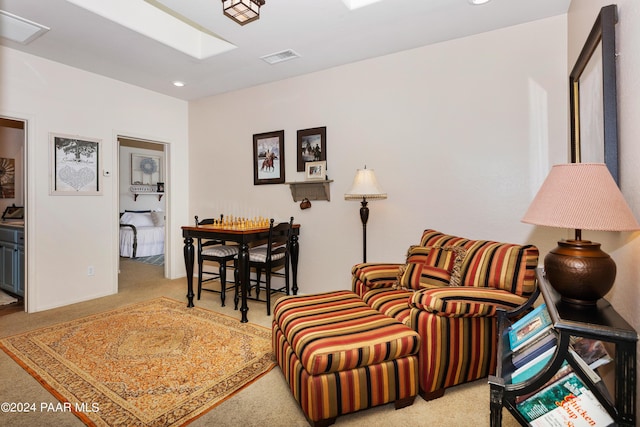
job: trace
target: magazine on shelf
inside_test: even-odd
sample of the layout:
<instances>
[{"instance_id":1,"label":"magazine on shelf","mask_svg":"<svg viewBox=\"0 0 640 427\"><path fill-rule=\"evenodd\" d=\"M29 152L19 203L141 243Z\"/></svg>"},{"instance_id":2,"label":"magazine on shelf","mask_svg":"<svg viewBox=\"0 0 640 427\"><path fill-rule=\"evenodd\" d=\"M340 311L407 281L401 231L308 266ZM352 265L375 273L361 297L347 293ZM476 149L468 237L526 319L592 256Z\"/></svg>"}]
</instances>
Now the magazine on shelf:
<instances>
[{"instance_id":1,"label":"magazine on shelf","mask_svg":"<svg viewBox=\"0 0 640 427\"><path fill-rule=\"evenodd\" d=\"M511 354L511 361L515 368L519 368L537 357L555 345L557 340L556 336L552 329L549 329L537 338L532 340L516 351Z\"/></svg>"},{"instance_id":2,"label":"magazine on shelf","mask_svg":"<svg viewBox=\"0 0 640 427\"><path fill-rule=\"evenodd\" d=\"M570 340L571 346L581 358L590 368L594 370L612 361L612 358L607 351L602 341L598 340L581 337L576 337L572 336Z\"/></svg>"},{"instance_id":3,"label":"magazine on shelf","mask_svg":"<svg viewBox=\"0 0 640 427\"><path fill-rule=\"evenodd\" d=\"M530 340L535 338L551 328L552 322L546 307L546 304L542 304L537 307L517 321L513 323L508 330L508 334L510 346L514 352L524 346Z\"/></svg>"},{"instance_id":4,"label":"magazine on shelf","mask_svg":"<svg viewBox=\"0 0 640 427\"><path fill-rule=\"evenodd\" d=\"M570 426L576 427L609 426L615 425L614 420L602 406L591 392L574 372L570 372L559 380L516 405L517 409L531 426L549 427Z\"/></svg>"}]
</instances>

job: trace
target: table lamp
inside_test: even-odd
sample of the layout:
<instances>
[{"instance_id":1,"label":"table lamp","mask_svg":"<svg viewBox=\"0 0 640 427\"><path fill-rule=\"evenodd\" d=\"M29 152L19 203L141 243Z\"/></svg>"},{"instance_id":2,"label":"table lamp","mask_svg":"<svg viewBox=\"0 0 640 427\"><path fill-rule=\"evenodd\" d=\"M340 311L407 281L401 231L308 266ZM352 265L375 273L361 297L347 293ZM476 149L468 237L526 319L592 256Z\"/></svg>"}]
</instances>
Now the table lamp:
<instances>
[{"instance_id":1,"label":"table lamp","mask_svg":"<svg viewBox=\"0 0 640 427\"><path fill-rule=\"evenodd\" d=\"M375 176L374 170L367 169L365 164L364 169L358 169L351 188L345 195L345 200L361 200L360 216L363 228L363 262L366 262L366 226L369 216L368 199L386 199L387 195L380 187Z\"/></svg>"},{"instance_id":2,"label":"table lamp","mask_svg":"<svg viewBox=\"0 0 640 427\"><path fill-rule=\"evenodd\" d=\"M550 284L560 295L564 302L578 306L592 306L612 288L616 274L616 265L609 255L600 249L600 244L582 239L581 230L616 231L628 231L639 230L640 226L604 163L574 163L554 165L521 221L536 225L575 229L575 239L558 241L558 246L545 256L544 265L546 276Z\"/></svg>"}]
</instances>

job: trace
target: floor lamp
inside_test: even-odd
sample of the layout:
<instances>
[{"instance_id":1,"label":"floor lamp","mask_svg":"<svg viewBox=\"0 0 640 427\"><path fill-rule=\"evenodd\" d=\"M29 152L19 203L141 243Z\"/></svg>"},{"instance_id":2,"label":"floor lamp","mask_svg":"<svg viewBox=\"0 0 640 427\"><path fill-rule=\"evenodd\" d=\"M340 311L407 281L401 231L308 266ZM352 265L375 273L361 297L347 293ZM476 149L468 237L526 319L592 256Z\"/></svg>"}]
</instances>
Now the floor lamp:
<instances>
[{"instance_id":1,"label":"floor lamp","mask_svg":"<svg viewBox=\"0 0 640 427\"><path fill-rule=\"evenodd\" d=\"M358 169L351 188L345 195L345 200L361 200L360 214L363 230L363 262L367 261L366 252L366 226L369 215L368 200L387 199L387 194L381 188L378 183L373 170L365 167L364 169Z\"/></svg>"}]
</instances>

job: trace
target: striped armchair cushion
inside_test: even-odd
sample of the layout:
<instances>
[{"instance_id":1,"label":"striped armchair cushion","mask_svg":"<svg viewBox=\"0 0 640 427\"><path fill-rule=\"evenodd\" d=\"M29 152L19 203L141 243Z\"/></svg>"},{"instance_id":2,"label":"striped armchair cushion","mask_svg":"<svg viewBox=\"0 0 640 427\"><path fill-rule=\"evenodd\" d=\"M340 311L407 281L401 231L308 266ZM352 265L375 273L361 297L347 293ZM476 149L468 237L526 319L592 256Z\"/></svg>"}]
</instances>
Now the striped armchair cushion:
<instances>
[{"instance_id":1,"label":"striped armchair cushion","mask_svg":"<svg viewBox=\"0 0 640 427\"><path fill-rule=\"evenodd\" d=\"M495 316L498 308L509 310L513 309L525 303L527 299L504 290L489 288L463 287L449 287L426 290L412 293L409 306L419 309L444 317L490 317Z\"/></svg>"},{"instance_id":2,"label":"striped armchair cushion","mask_svg":"<svg viewBox=\"0 0 640 427\"><path fill-rule=\"evenodd\" d=\"M412 295L412 291L402 290L391 290L383 288L378 288L366 292L362 298L364 302L372 308L387 316L394 318L400 322L408 325L408 320L411 308L409 304Z\"/></svg>"},{"instance_id":3,"label":"striped armchair cushion","mask_svg":"<svg viewBox=\"0 0 640 427\"><path fill-rule=\"evenodd\" d=\"M372 309L353 293L348 291L338 291L314 295L282 297L276 304L273 323L277 324L308 373L312 375L343 371L393 360L414 354L418 351L419 339L417 333L399 322Z\"/></svg>"}]
</instances>

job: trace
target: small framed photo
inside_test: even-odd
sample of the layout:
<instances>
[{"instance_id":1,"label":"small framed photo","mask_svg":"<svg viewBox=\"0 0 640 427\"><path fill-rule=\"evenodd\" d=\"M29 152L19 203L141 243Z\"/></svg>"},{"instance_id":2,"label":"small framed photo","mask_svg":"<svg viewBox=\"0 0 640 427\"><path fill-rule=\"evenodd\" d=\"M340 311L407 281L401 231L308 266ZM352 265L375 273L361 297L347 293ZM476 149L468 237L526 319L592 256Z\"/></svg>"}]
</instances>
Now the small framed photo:
<instances>
[{"instance_id":1,"label":"small framed photo","mask_svg":"<svg viewBox=\"0 0 640 427\"><path fill-rule=\"evenodd\" d=\"M101 195L100 181L101 155L101 140L92 138L50 133L51 174L50 181L50 195Z\"/></svg>"},{"instance_id":2,"label":"small framed photo","mask_svg":"<svg viewBox=\"0 0 640 427\"><path fill-rule=\"evenodd\" d=\"M301 172L306 170L305 165L306 162L326 161L326 127L319 127L300 130L297 131L297 171Z\"/></svg>"},{"instance_id":3,"label":"small framed photo","mask_svg":"<svg viewBox=\"0 0 640 427\"><path fill-rule=\"evenodd\" d=\"M326 161L319 161L315 162L306 162L306 180L326 180Z\"/></svg>"},{"instance_id":4,"label":"small framed photo","mask_svg":"<svg viewBox=\"0 0 640 427\"><path fill-rule=\"evenodd\" d=\"M284 130L271 132L258 134L253 134L253 155L254 185L285 183Z\"/></svg>"},{"instance_id":5,"label":"small framed photo","mask_svg":"<svg viewBox=\"0 0 640 427\"><path fill-rule=\"evenodd\" d=\"M161 193L164 192L164 182L157 182L157 192Z\"/></svg>"},{"instance_id":6,"label":"small framed photo","mask_svg":"<svg viewBox=\"0 0 640 427\"><path fill-rule=\"evenodd\" d=\"M135 153L131 153L131 185L155 185L163 180L161 156L157 156Z\"/></svg>"}]
</instances>

